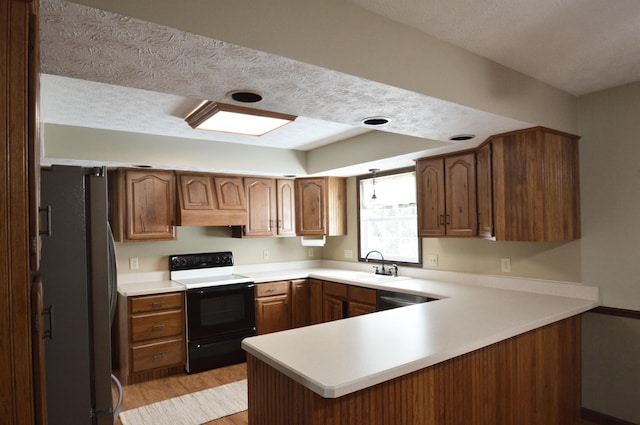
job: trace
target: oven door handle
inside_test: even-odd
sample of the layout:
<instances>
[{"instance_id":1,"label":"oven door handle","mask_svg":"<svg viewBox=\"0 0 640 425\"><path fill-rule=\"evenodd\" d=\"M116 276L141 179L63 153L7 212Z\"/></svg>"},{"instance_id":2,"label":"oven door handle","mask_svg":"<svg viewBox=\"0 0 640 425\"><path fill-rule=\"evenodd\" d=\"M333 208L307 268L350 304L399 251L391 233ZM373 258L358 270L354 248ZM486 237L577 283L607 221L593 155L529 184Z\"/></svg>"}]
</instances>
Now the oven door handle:
<instances>
[{"instance_id":1,"label":"oven door handle","mask_svg":"<svg viewBox=\"0 0 640 425\"><path fill-rule=\"evenodd\" d=\"M193 294L200 295L219 292L223 292L231 290L241 290L250 288L254 288L255 283L251 282L246 282L244 283L239 283L223 285L217 285L201 288L187 289L187 294Z\"/></svg>"}]
</instances>

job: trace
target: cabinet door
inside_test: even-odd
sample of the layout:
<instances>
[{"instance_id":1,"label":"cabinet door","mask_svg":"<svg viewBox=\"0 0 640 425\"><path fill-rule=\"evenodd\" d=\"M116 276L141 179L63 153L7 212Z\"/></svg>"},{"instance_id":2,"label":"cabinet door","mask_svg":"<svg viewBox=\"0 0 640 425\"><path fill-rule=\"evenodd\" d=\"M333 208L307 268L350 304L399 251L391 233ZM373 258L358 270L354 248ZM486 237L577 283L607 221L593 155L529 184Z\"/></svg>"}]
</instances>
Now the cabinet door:
<instances>
[{"instance_id":1,"label":"cabinet door","mask_svg":"<svg viewBox=\"0 0 640 425\"><path fill-rule=\"evenodd\" d=\"M328 321L339 320L347 317L347 301L343 299L334 297L329 295L325 295L323 305L323 319L326 323Z\"/></svg>"},{"instance_id":2,"label":"cabinet door","mask_svg":"<svg viewBox=\"0 0 640 425\"><path fill-rule=\"evenodd\" d=\"M242 177L236 176L228 176L218 175L213 178L217 197L218 205L221 210L246 210L246 205L243 181Z\"/></svg>"},{"instance_id":3,"label":"cabinet door","mask_svg":"<svg viewBox=\"0 0 640 425\"><path fill-rule=\"evenodd\" d=\"M445 205L446 211L445 215L446 231L446 236L477 236L477 230L476 177L475 162L475 153L470 153L461 155L449 156L444 159L445 171Z\"/></svg>"},{"instance_id":4,"label":"cabinet door","mask_svg":"<svg viewBox=\"0 0 640 425\"><path fill-rule=\"evenodd\" d=\"M276 181L277 189L277 236L296 236L295 221L295 199L294 180L288 179L280 179Z\"/></svg>"},{"instance_id":5,"label":"cabinet door","mask_svg":"<svg viewBox=\"0 0 640 425\"><path fill-rule=\"evenodd\" d=\"M310 291L310 324L317 324L323 322L323 300L322 281L315 279L309 279Z\"/></svg>"},{"instance_id":6,"label":"cabinet door","mask_svg":"<svg viewBox=\"0 0 640 425\"><path fill-rule=\"evenodd\" d=\"M323 320L325 321L339 320L348 317L348 290L347 285L331 282L323 282Z\"/></svg>"},{"instance_id":7,"label":"cabinet door","mask_svg":"<svg viewBox=\"0 0 640 425\"><path fill-rule=\"evenodd\" d=\"M493 237L494 233L493 219L492 178L491 149L491 143L488 143L476 152L477 199L478 219L478 235L485 238Z\"/></svg>"},{"instance_id":8,"label":"cabinet door","mask_svg":"<svg viewBox=\"0 0 640 425\"><path fill-rule=\"evenodd\" d=\"M416 168L416 181L417 187L419 236L444 236L446 231L445 222L445 203L444 162L442 158L417 161Z\"/></svg>"},{"instance_id":9,"label":"cabinet door","mask_svg":"<svg viewBox=\"0 0 640 425\"><path fill-rule=\"evenodd\" d=\"M307 279L299 279L291 282L292 300L292 308L291 312L292 318L292 328L306 326L311 324L311 295L310 284Z\"/></svg>"},{"instance_id":10,"label":"cabinet door","mask_svg":"<svg viewBox=\"0 0 640 425\"><path fill-rule=\"evenodd\" d=\"M289 302L289 295L279 295L275 296L256 298L256 328L257 334L264 334L289 329L290 325Z\"/></svg>"},{"instance_id":11,"label":"cabinet door","mask_svg":"<svg viewBox=\"0 0 640 425\"><path fill-rule=\"evenodd\" d=\"M295 201L296 215L296 230L298 235L308 236L317 235L327 235L327 229L326 222L327 216L326 191L326 181L322 178L315 178L311 179L297 179L295 183L296 187L296 197Z\"/></svg>"},{"instance_id":12,"label":"cabinet door","mask_svg":"<svg viewBox=\"0 0 640 425\"><path fill-rule=\"evenodd\" d=\"M541 242L564 241L580 238L580 205L578 137L563 133L541 128L535 128L492 137L492 159L495 236L498 241L524 241Z\"/></svg>"},{"instance_id":13,"label":"cabinet door","mask_svg":"<svg viewBox=\"0 0 640 425\"><path fill-rule=\"evenodd\" d=\"M178 178L180 201L181 208L185 210L210 210L217 209L217 203L213 191L211 179L209 175L187 174L179 174Z\"/></svg>"},{"instance_id":14,"label":"cabinet door","mask_svg":"<svg viewBox=\"0 0 640 425\"><path fill-rule=\"evenodd\" d=\"M349 301L349 317L352 317L372 313L376 311L376 305L362 303L354 301Z\"/></svg>"},{"instance_id":15,"label":"cabinet door","mask_svg":"<svg viewBox=\"0 0 640 425\"><path fill-rule=\"evenodd\" d=\"M275 179L246 177L244 180L244 187L247 199L247 213L248 217L247 224L244 231L245 236L276 236L276 184Z\"/></svg>"},{"instance_id":16,"label":"cabinet door","mask_svg":"<svg viewBox=\"0 0 640 425\"><path fill-rule=\"evenodd\" d=\"M175 178L173 172L137 170L127 170L125 178L126 191L125 214L125 239L129 241L156 240L172 240L176 238L175 225Z\"/></svg>"}]
</instances>

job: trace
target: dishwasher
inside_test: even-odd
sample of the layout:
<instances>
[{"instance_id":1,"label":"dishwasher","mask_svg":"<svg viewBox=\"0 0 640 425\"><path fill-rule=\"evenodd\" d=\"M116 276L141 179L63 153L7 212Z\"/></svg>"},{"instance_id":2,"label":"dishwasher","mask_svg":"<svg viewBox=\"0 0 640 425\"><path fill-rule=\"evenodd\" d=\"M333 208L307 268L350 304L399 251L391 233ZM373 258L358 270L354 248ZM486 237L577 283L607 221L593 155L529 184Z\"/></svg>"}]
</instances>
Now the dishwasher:
<instances>
[{"instance_id":1,"label":"dishwasher","mask_svg":"<svg viewBox=\"0 0 640 425\"><path fill-rule=\"evenodd\" d=\"M438 299L425 296L417 295L385 290L377 290L377 311L386 310L411 305L432 301L436 300Z\"/></svg>"}]
</instances>

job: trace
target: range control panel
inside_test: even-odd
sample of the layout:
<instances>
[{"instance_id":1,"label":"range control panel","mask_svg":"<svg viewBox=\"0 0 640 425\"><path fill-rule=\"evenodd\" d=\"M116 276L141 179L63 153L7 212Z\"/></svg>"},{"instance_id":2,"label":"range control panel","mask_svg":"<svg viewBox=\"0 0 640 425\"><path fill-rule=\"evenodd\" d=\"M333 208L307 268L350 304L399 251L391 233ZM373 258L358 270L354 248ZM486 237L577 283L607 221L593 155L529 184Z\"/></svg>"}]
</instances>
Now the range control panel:
<instances>
[{"instance_id":1,"label":"range control panel","mask_svg":"<svg viewBox=\"0 0 640 425\"><path fill-rule=\"evenodd\" d=\"M202 253L196 254L191 254L171 255L169 258L169 265L170 271L192 270L206 268L233 266L234 262L232 252L227 251L225 252Z\"/></svg>"}]
</instances>

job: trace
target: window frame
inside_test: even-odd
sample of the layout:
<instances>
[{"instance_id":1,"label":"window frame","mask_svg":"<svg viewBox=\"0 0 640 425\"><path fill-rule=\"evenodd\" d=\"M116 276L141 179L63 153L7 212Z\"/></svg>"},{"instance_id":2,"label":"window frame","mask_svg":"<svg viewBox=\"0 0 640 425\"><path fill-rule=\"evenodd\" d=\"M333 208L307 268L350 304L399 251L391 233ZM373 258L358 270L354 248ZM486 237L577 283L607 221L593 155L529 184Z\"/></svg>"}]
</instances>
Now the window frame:
<instances>
[{"instance_id":1,"label":"window frame","mask_svg":"<svg viewBox=\"0 0 640 425\"><path fill-rule=\"evenodd\" d=\"M361 180L373 179L373 173L364 174L356 176L356 189L357 211L357 238L358 262L366 262L365 258L362 252L361 240L360 201L360 184ZM422 268L422 239L419 234L418 229L418 217L416 217L416 231L418 247L418 262L409 262L390 260L385 259L385 264L396 264L405 267L413 267ZM387 176L412 172L416 173L416 166L408 167L376 172L376 178ZM376 255L375 257L369 258L369 262L381 264L382 260ZM416 204L418 201L416 193Z\"/></svg>"}]
</instances>

